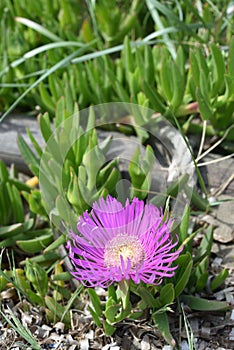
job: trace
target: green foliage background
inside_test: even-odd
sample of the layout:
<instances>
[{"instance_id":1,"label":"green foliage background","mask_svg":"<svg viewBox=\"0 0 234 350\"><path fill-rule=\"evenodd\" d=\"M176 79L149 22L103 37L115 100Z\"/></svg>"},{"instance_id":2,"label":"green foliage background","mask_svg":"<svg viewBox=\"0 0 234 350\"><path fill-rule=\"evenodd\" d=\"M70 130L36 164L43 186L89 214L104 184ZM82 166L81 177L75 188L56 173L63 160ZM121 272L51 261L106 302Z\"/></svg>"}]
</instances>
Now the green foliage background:
<instances>
[{"instance_id":1,"label":"green foliage background","mask_svg":"<svg viewBox=\"0 0 234 350\"><path fill-rule=\"evenodd\" d=\"M193 8L189 1L174 2L176 1L161 2L154 0L136 1L57 1L41 0L34 6L32 2L3 0L0 5L2 14L1 25L1 45L0 49L3 65L0 75L2 79L1 88L0 107L2 111L2 120L11 110L32 111L39 105L42 111L49 111L53 117L57 100L70 92L73 102L78 102L80 110L92 104L118 101L135 103L152 108L171 119L175 115L187 131L200 133L200 126L191 121L200 113L202 119L210 121L206 133L221 136L225 130L233 124L234 66L232 37L233 31L233 12L229 1L206 2L198 1ZM227 138L232 139L233 129Z\"/></svg>"},{"instance_id":2,"label":"green foliage background","mask_svg":"<svg viewBox=\"0 0 234 350\"><path fill-rule=\"evenodd\" d=\"M107 102L129 102L150 108L166 117L184 133L195 133L201 135L205 120L207 136L225 137L224 145L227 152L233 152L234 126L234 13L230 1L196 1L194 6L187 0L176 1L136 0L130 1L90 0L39 0L35 1L19 0L1 0L0 5L1 20L0 35L0 54L2 63L0 73L0 121L4 121L11 112L30 113L34 116L40 111L40 129L46 143L53 132L51 125L57 126L72 114L79 114L79 110L94 105ZM62 319L68 328L71 321L69 311L71 307L80 307L80 302L86 292L80 285L74 292L67 287L72 277L61 263L61 249L66 241L66 232L58 233L50 223L39 188L31 188L20 180L14 167L10 170L0 161L0 248L23 253L24 259L10 269L1 253L0 292L12 287L33 304L43 306L51 323ZM208 280L211 300L213 291L218 289L226 279L228 271L224 269L216 276L210 276L208 271L213 235L211 228L200 228L190 232L190 210L187 206L178 232L180 243L185 245L183 253L178 259L179 268L174 278L156 287L130 285L130 291L139 297L139 302L124 309L117 291L113 286L108 291L108 301L104 306L93 289L88 291L91 302L90 311L97 325L104 328L107 335L112 335L116 329L116 323L126 318L139 318L146 308L151 308L151 323L156 325L168 343L174 345L170 332L167 314L175 301L185 303L195 310L227 310L227 304L195 297L194 294L206 291ZM66 188L66 200L58 198L55 214L68 224L71 219L71 206L77 216L89 208L84 199L86 194L91 202L110 193L115 194L113 189L121 176L117 158L105 165L105 152L111 144L111 139L107 139L103 145L99 143L95 129L82 135L82 140L73 145L64 164L63 177ZM128 169L128 174L134 189L131 194L145 200L149 189L144 181L151 177L152 149L148 144L144 158L137 149ZM37 177L43 152L31 133L27 131L35 150L31 150L23 138L19 135L18 142L19 148L32 173ZM204 194L192 193L193 210L210 211L210 207L199 172L197 172ZM117 130L132 134L136 132L134 125L144 126L151 122L149 116L137 114L131 123L133 127L116 126ZM180 183L186 181L183 177L167 189L166 196L176 197ZM194 255L191 241L201 230L204 236ZM63 138L70 135L58 135L57 144L59 150L63 147ZM88 123L95 126L95 118L91 108ZM56 161L50 164L54 170L54 184L56 185ZM134 165L144 163L147 171L143 172ZM138 135L141 140L147 140L147 135ZM96 184L98 191L94 195L92 191ZM81 126L77 124L77 132L81 132ZM97 171L97 179L92 178Z\"/></svg>"}]
</instances>

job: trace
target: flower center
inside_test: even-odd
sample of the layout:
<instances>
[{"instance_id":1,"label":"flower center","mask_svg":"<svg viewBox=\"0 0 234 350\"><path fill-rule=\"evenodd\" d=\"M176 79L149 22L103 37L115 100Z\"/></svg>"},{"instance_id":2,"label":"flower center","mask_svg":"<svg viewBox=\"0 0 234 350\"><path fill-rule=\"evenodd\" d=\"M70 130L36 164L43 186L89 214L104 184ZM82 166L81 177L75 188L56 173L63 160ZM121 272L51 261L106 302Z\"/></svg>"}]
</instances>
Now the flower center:
<instances>
[{"instance_id":1,"label":"flower center","mask_svg":"<svg viewBox=\"0 0 234 350\"><path fill-rule=\"evenodd\" d=\"M144 260L144 251L140 241L136 237L123 234L119 234L111 240L107 242L106 247L105 245L104 259L107 266L116 267L121 267L121 260L120 256L122 256L124 263L126 264L129 258L131 261L131 268L133 268L137 265Z\"/></svg>"}]
</instances>

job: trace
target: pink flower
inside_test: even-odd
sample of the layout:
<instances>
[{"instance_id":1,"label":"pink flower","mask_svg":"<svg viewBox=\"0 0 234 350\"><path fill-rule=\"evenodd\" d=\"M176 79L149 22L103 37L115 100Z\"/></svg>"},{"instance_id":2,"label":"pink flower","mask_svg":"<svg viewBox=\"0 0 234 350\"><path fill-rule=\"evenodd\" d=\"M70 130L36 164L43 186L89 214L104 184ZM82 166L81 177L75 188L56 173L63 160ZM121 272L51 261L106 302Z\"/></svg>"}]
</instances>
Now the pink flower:
<instances>
[{"instance_id":1,"label":"pink flower","mask_svg":"<svg viewBox=\"0 0 234 350\"><path fill-rule=\"evenodd\" d=\"M128 280L131 279L138 285L141 281L148 284L159 284L164 277L172 277L177 266L172 267L172 264L178 257L182 249L173 251L178 242L173 242L169 229L170 221L163 221L163 213L156 207L152 204L146 204L135 197L131 203L127 200L124 206L113 197L108 196L106 200L103 198L93 204L93 208L90 214L86 211L79 219L77 227L80 234L71 233L71 242L68 243L69 255L74 267L73 276L85 285L89 287L99 286L106 287L115 282L119 282L124 279Z\"/></svg>"}]
</instances>

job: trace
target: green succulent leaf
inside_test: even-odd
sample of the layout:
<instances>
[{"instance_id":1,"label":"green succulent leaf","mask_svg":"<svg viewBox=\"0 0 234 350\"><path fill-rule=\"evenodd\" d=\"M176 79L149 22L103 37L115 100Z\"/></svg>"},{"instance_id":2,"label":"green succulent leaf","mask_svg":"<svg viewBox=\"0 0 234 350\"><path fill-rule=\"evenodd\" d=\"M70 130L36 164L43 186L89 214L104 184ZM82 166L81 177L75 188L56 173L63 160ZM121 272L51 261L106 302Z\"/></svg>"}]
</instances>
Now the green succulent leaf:
<instances>
[{"instance_id":1,"label":"green succulent leaf","mask_svg":"<svg viewBox=\"0 0 234 350\"><path fill-rule=\"evenodd\" d=\"M61 272L63 273L56 274L52 276L52 280L55 281L69 281L73 278L71 274L68 272Z\"/></svg>"},{"instance_id":2,"label":"green succulent leaf","mask_svg":"<svg viewBox=\"0 0 234 350\"><path fill-rule=\"evenodd\" d=\"M0 183L4 183L3 182L5 183L9 178L9 174L6 166L2 160L0 160Z\"/></svg>"},{"instance_id":3,"label":"green succulent leaf","mask_svg":"<svg viewBox=\"0 0 234 350\"><path fill-rule=\"evenodd\" d=\"M51 230L46 230L48 229L44 230L38 231L40 230L35 231L35 234L38 234L38 235L39 236L32 239L27 239L26 235L24 238L25 239L17 239L16 244L24 251L31 254L37 253L41 251L47 247L48 245L52 243L53 239L53 234ZM40 234L41 232L41 235L39 235Z\"/></svg>"},{"instance_id":4,"label":"green succulent leaf","mask_svg":"<svg viewBox=\"0 0 234 350\"><path fill-rule=\"evenodd\" d=\"M232 38L229 51L228 62L228 73L233 80L234 78L234 38Z\"/></svg>"},{"instance_id":5,"label":"green succulent leaf","mask_svg":"<svg viewBox=\"0 0 234 350\"><path fill-rule=\"evenodd\" d=\"M36 150L38 157L40 157L40 159L43 153L41 146L39 144L31 132L27 127L26 129L27 135L29 136L30 140L31 141L33 145L35 150Z\"/></svg>"},{"instance_id":6,"label":"green succulent leaf","mask_svg":"<svg viewBox=\"0 0 234 350\"><path fill-rule=\"evenodd\" d=\"M147 306L150 307L154 308L155 306L155 299L151 292L144 286L142 285L140 285L135 288L133 288L134 293L142 298L142 299Z\"/></svg>"},{"instance_id":7,"label":"green succulent leaf","mask_svg":"<svg viewBox=\"0 0 234 350\"><path fill-rule=\"evenodd\" d=\"M121 307L121 303L117 304L115 302L112 298L109 298L108 301L107 305L106 303L106 308L104 314L108 323L114 323L115 321L116 316L119 311L120 313Z\"/></svg>"},{"instance_id":8,"label":"green succulent leaf","mask_svg":"<svg viewBox=\"0 0 234 350\"><path fill-rule=\"evenodd\" d=\"M158 311L161 312L160 310L161 308L165 307L173 302L175 297L174 285L171 283L169 283L165 285L161 288L160 295L155 299L155 303L154 305L156 309L160 309Z\"/></svg>"},{"instance_id":9,"label":"green succulent leaf","mask_svg":"<svg viewBox=\"0 0 234 350\"><path fill-rule=\"evenodd\" d=\"M163 307L164 306L170 304L174 301L175 295L174 287L172 283L169 283L164 286L163 287L160 292L160 296L159 299Z\"/></svg>"},{"instance_id":10,"label":"green succulent leaf","mask_svg":"<svg viewBox=\"0 0 234 350\"><path fill-rule=\"evenodd\" d=\"M42 134L45 141L48 142L49 139L52 135L51 123L50 121L49 114L47 113L44 114L39 116L40 128Z\"/></svg>"},{"instance_id":11,"label":"green succulent leaf","mask_svg":"<svg viewBox=\"0 0 234 350\"><path fill-rule=\"evenodd\" d=\"M107 336L111 336L115 333L116 329L117 328L111 325L105 320L104 321L103 325L105 332L105 333Z\"/></svg>"},{"instance_id":12,"label":"green succulent leaf","mask_svg":"<svg viewBox=\"0 0 234 350\"><path fill-rule=\"evenodd\" d=\"M39 90L41 97L42 101L44 105L47 110L53 113L53 112L55 108L55 103L53 101L51 96L50 95L43 82L42 81L39 85Z\"/></svg>"},{"instance_id":13,"label":"green succulent leaf","mask_svg":"<svg viewBox=\"0 0 234 350\"><path fill-rule=\"evenodd\" d=\"M224 269L215 277L214 277L210 284L210 287L212 291L214 291L220 287L224 282L229 275L229 273L228 269Z\"/></svg>"},{"instance_id":14,"label":"green succulent leaf","mask_svg":"<svg viewBox=\"0 0 234 350\"><path fill-rule=\"evenodd\" d=\"M70 325L71 321L70 315L68 311L67 313L65 307L62 306L53 298L47 295L46 295L44 300L45 300L46 305L48 308L53 314L55 318L56 319L60 321L65 323L68 327Z\"/></svg>"},{"instance_id":15,"label":"green succulent leaf","mask_svg":"<svg viewBox=\"0 0 234 350\"><path fill-rule=\"evenodd\" d=\"M224 59L221 51L213 42L210 47L213 60L213 65L212 63L213 71L213 78L214 80L212 86L212 94L214 97L223 89L224 85L225 65Z\"/></svg>"},{"instance_id":16,"label":"green succulent leaf","mask_svg":"<svg viewBox=\"0 0 234 350\"><path fill-rule=\"evenodd\" d=\"M166 312L162 312L164 313L156 313L152 314L152 318L154 323L157 327L166 341L167 342L172 346L174 347L176 344L175 340L174 339L171 334L169 324L168 317Z\"/></svg>"},{"instance_id":17,"label":"green succulent leaf","mask_svg":"<svg viewBox=\"0 0 234 350\"><path fill-rule=\"evenodd\" d=\"M207 230L206 230L203 238L200 244L200 246L195 258L194 259L195 263L196 262L200 260L204 257L207 256L207 258L210 254L212 246L213 240L213 229L210 225Z\"/></svg>"},{"instance_id":18,"label":"green succulent leaf","mask_svg":"<svg viewBox=\"0 0 234 350\"><path fill-rule=\"evenodd\" d=\"M24 226L23 223L16 223L18 224L13 224L8 226L4 226L0 227L0 239L4 239L10 236L12 236L22 232L24 230Z\"/></svg>"},{"instance_id":19,"label":"green succulent leaf","mask_svg":"<svg viewBox=\"0 0 234 350\"><path fill-rule=\"evenodd\" d=\"M0 292L4 291L7 285L8 281L4 276L0 276Z\"/></svg>"},{"instance_id":20,"label":"green succulent leaf","mask_svg":"<svg viewBox=\"0 0 234 350\"><path fill-rule=\"evenodd\" d=\"M177 263L178 267L175 273L174 279L175 283L174 282L175 288L175 297L178 297L184 290L189 280L190 275L193 265L193 261L190 254L187 252L186 254L180 255L178 259L176 261L176 265Z\"/></svg>"},{"instance_id":21,"label":"green succulent leaf","mask_svg":"<svg viewBox=\"0 0 234 350\"><path fill-rule=\"evenodd\" d=\"M11 202L11 206L13 217L14 222L24 222L24 215L25 217L23 203L19 192L17 188L13 185L12 185L8 182L6 185L9 196Z\"/></svg>"},{"instance_id":22,"label":"green succulent leaf","mask_svg":"<svg viewBox=\"0 0 234 350\"><path fill-rule=\"evenodd\" d=\"M222 301L217 301L209 300L197 297L190 295L184 295L180 297L180 300L190 307L192 310L201 311L212 311L210 312L217 311L225 311L229 309L230 309L230 305L226 302Z\"/></svg>"},{"instance_id":23,"label":"green succulent leaf","mask_svg":"<svg viewBox=\"0 0 234 350\"><path fill-rule=\"evenodd\" d=\"M184 211L180 226L179 237L179 243L181 244L187 239L188 235L189 226L190 216L190 207L187 205L186 204ZM187 249L187 247L184 248Z\"/></svg>"},{"instance_id":24,"label":"green succulent leaf","mask_svg":"<svg viewBox=\"0 0 234 350\"><path fill-rule=\"evenodd\" d=\"M144 91L146 96L149 100L150 101L150 105L155 111L159 113L164 114L166 110L166 106L164 103L162 96L158 93L157 89L150 86L147 81L144 81L143 88L144 86Z\"/></svg>"},{"instance_id":25,"label":"green succulent leaf","mask_svg":"<svg viewBox=\"0 0 234 350\"><path fill-rule=\"evenodd\" d=\"M195 85L199 87L200 85L200 73L199 64L198 64L196 52L192 50L190 50L190 67L192 75Z\"/></svg>"},{"instance_id":26,"label":"green succulent leaf","mask_svg":"<svg viewBox=\"0 0 234 350\"><path fill-rule=\"evenodd\" d=\"M191 198L191 202L196 206L196 208L205 212L209 212L210 206L210 205L209 201L205 198L204 198L193 189L186 184L184 184L184 190L188 198Z\"/></svg>"},{"instance_id":27,"label":"green succulent leaf","mask_svg":"<svg viewBox=\"0 0 234 350\"><path fill-rule=\"evenodd\" d=\"M198 88L197 93L197 101L198 99L199 108L201 115L204 121L205 120L214 120L214 113L209 104L209 100L206 98L204 96L201 91L202 90Z\"/></svg>"},{"instance_id":28,"label":"green succulent leaf","mask_svg":"<svg viewBox=\"0 0 234 350\"><path fill-rule=\"evenodd\" d=\"M32 151L24 139L21 135L18 135L18 146L22 156L32 172L35 174L33 175L39 176L39 169L40 163L39 165L39 160Z\"/></svg>"},{"instance_id":29,"label":"green succulent leaf","mask_svg":"<svg viewBox=\"0 0 234 350\"><path fill-rule=\"evenodd\" d=\"M28 289L27 292L27 297L31 303L32 302L34 305L39 306L37 305L41 306L45 306L45 304L43 298L39 295L34 292L30 289Z\"/></svg>"},{"instance_id":30,"label":"green succulent leaf","mask_svg":"<svg viewBox=\"0 0 234 350\"><path fill-rule=\"evenodd\" d=\"M48 275L46 271L38 264L27 259L25 265L25 273L26 277L32 284L34 288L39 294L42 298L43 297L45 296L48 290Z\"/></svg>"},{"instance_id":31,"label":"green succulent leaf","mask_svg":"<svg viewBox=\"0 0 234 350\"><path fill-rule=\"evenodd\" d=\"M102 316L102 310L101 306L100 299L95 290L91 288L88 288L87 291L89 295L90 299L96 314L97 314L99 318L100 317Z\"/></svg>"},{"instance_id":32,"label":"green succulent leaf","mask_svg":"<svg viewBox=\"0 0 234 350\"><path fill-rule=\"evenodd\" d=\"M65 244L67 240L67 237L65 233L62 234L48 246L44 249L44 251L45 253L53 251L63 244Z\"/></svg>"}]
</instances>

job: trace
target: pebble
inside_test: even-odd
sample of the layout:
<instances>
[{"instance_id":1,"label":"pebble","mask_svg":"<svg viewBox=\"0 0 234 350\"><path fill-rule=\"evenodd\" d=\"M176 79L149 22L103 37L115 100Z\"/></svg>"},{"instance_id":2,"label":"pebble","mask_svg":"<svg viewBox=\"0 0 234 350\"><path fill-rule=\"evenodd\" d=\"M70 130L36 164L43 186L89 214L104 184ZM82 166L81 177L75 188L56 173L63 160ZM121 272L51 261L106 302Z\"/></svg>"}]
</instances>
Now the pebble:
<instances>
[{"instance_id":1,"label":"pebble","mask_svg":"<svg viewBox=\"0 0 234 350\"><path fill-rule=\"evenodd\" d=\"M190 350L189 347L188 342L185 340L183 340L181 344L181 350Z\"/></svg>"},{"instance_id":2,"label":"pebble","mask_svg":"<svg viewBox=\"0 0 234 350\"><path fill-rule=\"evenodd\" d=\"M230 341L234 341L234 329L233 327L230 333L229 332L229 337Z\"/></svg>"},{"instance_id":3,"label":"pebble","mask_svg":"<svg viewBox=\"0 0 234 350\"><path fill-rule=\"evenodd\" d=\"M233 322L234 320L234 310L232 310L230 318Z\"/></svg>"},{"instance_id":4,"label":"pebble","mask_svg":"<svg viewBox=\"0 0 234 350\"><path fill-rule=\"evenodd\" d=\"M78 345L80 345L80 349L83 350L88 350L89 348L89 341L86 337L85 339L80 340L80 344Z\"/></svg>"},{"instance_id":5,"label":"pebble","mask_svg":"<svg viewBox=\"0 0 234 350\"><path fill-rule=\"evenodd\" d=\"M146 335L145 335L142 340L141 343L141 350L150 350L150 341L148 336Z\"/></svg>"}]
</instances>

